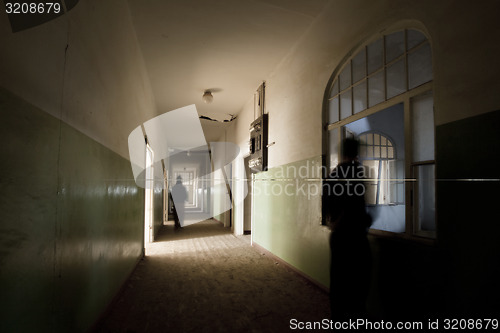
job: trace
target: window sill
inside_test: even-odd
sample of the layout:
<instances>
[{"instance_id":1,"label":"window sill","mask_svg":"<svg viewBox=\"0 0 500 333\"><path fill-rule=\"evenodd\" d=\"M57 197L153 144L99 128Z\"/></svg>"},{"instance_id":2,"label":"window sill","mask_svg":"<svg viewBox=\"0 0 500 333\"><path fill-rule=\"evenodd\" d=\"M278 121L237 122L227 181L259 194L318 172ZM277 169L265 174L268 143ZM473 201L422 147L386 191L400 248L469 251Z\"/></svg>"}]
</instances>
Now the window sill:
<instances>
[{"instance_id":1,"label":"window sill","mask_svg":"<svg viewBox=\"0 0 500 333\"><path fill-rule=\"evenodd\" d=\"M390 239L398 241L410 242L432 246L436 246L438 242L436 238L432 238L419 235L412 235L408 233L397 233L388 231L373 229L369 229L368 235L378 238Z\"/></svg>"}]
</instances>

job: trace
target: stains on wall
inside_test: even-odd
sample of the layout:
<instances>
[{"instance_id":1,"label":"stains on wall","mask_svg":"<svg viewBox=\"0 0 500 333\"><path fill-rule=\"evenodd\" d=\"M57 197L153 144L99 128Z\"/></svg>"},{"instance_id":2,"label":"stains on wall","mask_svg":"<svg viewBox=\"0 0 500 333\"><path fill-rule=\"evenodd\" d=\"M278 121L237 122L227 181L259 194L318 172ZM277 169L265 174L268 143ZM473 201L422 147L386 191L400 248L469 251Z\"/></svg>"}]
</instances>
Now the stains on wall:
<instances>
[{"instance_id":1,"label":"stains on wall","mask_svg":"<svg viewBox=\"0 0 500 333\"><path fill-rule=\"evenodd\" d=\"M0 211L2 240L0 244L0 292L3 298L0 314L1 329L7 331L82 331L89 328L120 288L142 254L144 203L143 189L136 187L128 161L71 127L2 89L0 93L0 109L2 113L0 132L2 162L0 184L1 190Z\"/></svg>"}]
</instances>

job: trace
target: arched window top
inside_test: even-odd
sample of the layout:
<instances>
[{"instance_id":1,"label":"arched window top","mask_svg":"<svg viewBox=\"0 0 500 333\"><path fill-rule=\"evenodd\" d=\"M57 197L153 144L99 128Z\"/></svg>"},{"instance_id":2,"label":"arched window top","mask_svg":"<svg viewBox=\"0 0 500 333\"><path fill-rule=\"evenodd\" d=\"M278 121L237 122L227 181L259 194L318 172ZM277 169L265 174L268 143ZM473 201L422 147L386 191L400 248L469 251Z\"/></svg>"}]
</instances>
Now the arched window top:
<instances>
[{"instance_id":1,"label":"arched window top","mask_svg":"<svg viewBox=\"0 0 500 333\"><path fill-rule=\"evenodd\" d=\"M432 59L430 42L422 32L410 29L406 29L388 34L362 47L342 65L331 82L328 95L329 111L328 123L332 124L406 92L428 82L432 81Z\"/></svg>"},{"instance_id":2,"label":"arched window top","mask_svg":"<svg viewBox=\"0 0 500 333\"><path fill-rule=\"evenodd\" d=\"M359 157L363 160L391 160L396 159L396 148L391 139L385 135L375 132L367 132L360 134L358 138L360 143Z\"/></svg>"}]
</instances>

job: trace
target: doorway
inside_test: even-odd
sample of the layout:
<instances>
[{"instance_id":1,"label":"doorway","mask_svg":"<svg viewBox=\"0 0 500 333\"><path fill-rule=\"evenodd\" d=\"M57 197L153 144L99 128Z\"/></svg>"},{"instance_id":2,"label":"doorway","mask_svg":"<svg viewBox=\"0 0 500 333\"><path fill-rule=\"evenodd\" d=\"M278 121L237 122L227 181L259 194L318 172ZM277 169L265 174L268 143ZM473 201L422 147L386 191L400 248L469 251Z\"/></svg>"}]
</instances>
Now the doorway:
<instances>
[{"instance_id":1,"label":"doorway","mask_svg":"<svg viewBox=\"0 0 500 333\"><path fill-rule=\"evenodd\" d=\"M249 167L250 154L244 158L245 175L245 181L247 185L247 190L248 192L244 200L244 207L243 230L243 234L247 235L251 234L252 226L252 192L253 194L252 187L252 172Z\"/></svg>"}]
</instances>

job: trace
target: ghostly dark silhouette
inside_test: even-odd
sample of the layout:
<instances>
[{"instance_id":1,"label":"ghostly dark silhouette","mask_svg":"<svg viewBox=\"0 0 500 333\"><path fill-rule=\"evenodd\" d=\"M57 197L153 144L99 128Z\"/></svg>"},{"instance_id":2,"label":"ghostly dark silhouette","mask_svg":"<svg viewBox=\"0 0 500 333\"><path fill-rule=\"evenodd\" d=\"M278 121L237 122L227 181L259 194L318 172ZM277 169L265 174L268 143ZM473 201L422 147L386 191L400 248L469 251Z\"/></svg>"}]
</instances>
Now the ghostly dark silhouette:
<instances>
[{"instance_id":1,"label":"ghostly dark silhouette","mask_svg":"<svg viewBox=\"0 0 500 333\"><path fill-rule=\"evenodd\" d=\"M336 167L328 177L323 188L327 207L326 216L331 228L330 244L331 252L330 283L330 300L332 319L338 321L344 321L349 319L364 318L366 314L365 304L369 288L371 269L371 253L367 236L367 231L373 221L366 211L364 196L365 191L364 176L364 169L357 159L359 143L353 139L346 139L343 143L343 162Z\"/></svg>"},{"instance_id":2,"label":"ghostly dark silhouette","mask_svg":"<svg viewBox=\"0 0 500 333\"><path fill-rule=\"evenodd\" d=\"M180 228L184 225L185 209L185 202L187 199L187 192L186 188L182 184L182 176L177 176L176 184L172 187L171 192L174 203L174 207L173 211L174 215L175 228Z\"/></svg>"}]
</instances>

